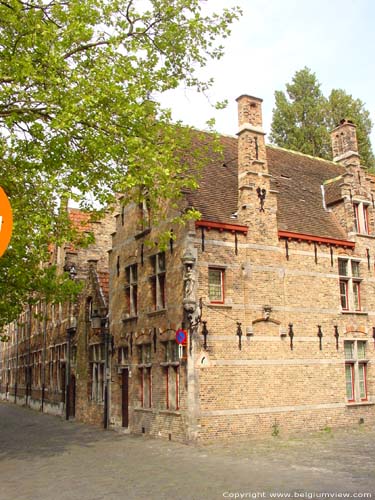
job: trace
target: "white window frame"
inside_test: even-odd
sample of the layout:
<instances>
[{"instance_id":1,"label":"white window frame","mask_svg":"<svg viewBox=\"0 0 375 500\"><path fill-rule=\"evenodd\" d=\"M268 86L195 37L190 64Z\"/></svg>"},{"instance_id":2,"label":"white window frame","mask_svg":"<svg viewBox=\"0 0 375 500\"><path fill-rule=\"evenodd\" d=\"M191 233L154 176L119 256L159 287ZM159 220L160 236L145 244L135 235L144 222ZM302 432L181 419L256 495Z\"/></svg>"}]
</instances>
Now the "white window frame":
<instances>
[{"instance_id":1,"label":"white window frame","mask_svg":"<svg viewBox=\"0 0 375 500\"><path fill-rule=\"evenodd\" d=\"M339 281L340 303L342 311L354 311L358 312L362 310L361 299L361 282L363 281L360 275L360 262L358 259L354 259L347 257L339 257L338 260ZM346 274L340 274L340 262L346 262ZM346 301L346 306L345 308L342 301L343 291L345 291ZM358 277L354 271L353 273L355 263L358 267Z\"/></svg>"},{"instance_id":2,"label":"white window frame","mask_svg":"<svg viewBox=\"0 0 375 500\"><path fill-rule=\"evenodd\" d=\"M104 369L104 345L99 343L90 345L91 353L90 367L91 371L91 400L99 403L103 403L104 399L104 380L105 376Z\"/></svg>"},{"instance_id":3,"label":"white window frame","mask_svg":"<svg viewBox=\"0 0 375 500\"><path fill-rule=\"evenodd\" d=\"M128 300L129 300L127 312L130 317L136 317L138 312L138 299L137 295L138 285L138 267L136 263L125 268L125 274L127 281L125 286L125 290Z\"/></svg>"},{"instance_id":4,"label":"white window frame","mask_svg":"<svg viewBox=\"0 0 375 500\"><path fill-rule=\"evenodd\" d=\"M369 215L368 208L370 205L370 203L358 200L354 200L353 203L354 214L355 226L355 232L366 235L370 234L369 219Z\"/></svg>"},{"instance_id":5,"label":"white window frame","mask_svg":"<svg viewBox=\"0 0 375 500\"><path fill-rule=\"evenodd\" d=\"M225 282L225 269L221 268L213 267L213 266L208 268L208 293L209 299L211 303L224 303L225 297L225 288L224 290ZM216 272L220 274L220 298L218 299L213 297L213 294L211 294L211 289L210 274L212 273L216 273Z\"/></svg>"},{"instance_id":6,"label":"white window frame","mask_svg":"<svg viewBox=\"0 0 375 500\"><path fill-rule=\"evenodd\" d=\"M346 398L348 404L366 402L368 401L367 369L368 360L366 354L368 346L367 341L360 339L344 340L345 368ZM352 397L348 398L347 387L348 383L347 370L349 367L351 376L350 380L352 391ZM365 356L364 357L360 357L358 346L359 344L363 344ZM352 346L352 356L348 357L346 348L350 343ZM364 396L361 395L361 383L362 379L361 374L363 372Z\"/></svg>"},{"instance_id":7,"label":"white window frame","mask_svg":"<svg viewBox=\"0 0 375 500\"><path fill-rule=\"evenodd\" d=\"M154 290L153 289L154 308L156 311L166 309L166 256L165 252L161 252L151 257L153 264L153 274L151 278L153 282ZM164 263L164 267L159 264L163 258Z\"/></svg>"}]
</instances>

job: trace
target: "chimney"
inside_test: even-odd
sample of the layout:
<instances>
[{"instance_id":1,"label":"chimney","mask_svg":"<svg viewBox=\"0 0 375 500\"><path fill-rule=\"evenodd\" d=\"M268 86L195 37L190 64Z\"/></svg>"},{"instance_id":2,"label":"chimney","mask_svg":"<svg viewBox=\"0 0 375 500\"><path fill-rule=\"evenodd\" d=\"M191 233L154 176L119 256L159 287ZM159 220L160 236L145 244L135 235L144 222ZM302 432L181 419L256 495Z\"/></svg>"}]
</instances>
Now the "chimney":
<instances>
[{"instance_id":1,"label":"chimney","mask_svg":"<svg viewBox=\"0 0 375 500\"><path fill-rule=\"evenodd\" d=\"M344 165L355 164L359 165L358 143L357 142L356 127L350 120L341 120L339 125L331 132L331 141L333 157L333 161L340 163Z\"/></svg>"},{"instance_id":2,"label":"chimney","mask_svg":"<svg viewBox=\"0 0 375 500\"><path fill-rule=\"evenodd\" d=\"M236 99L238 106L238 118L239 130L237 135L239 136L239 167L241 171L251 168L254 169L254 161L259 163L266 161L265 143L264 139L265 133L262 127L262 99L247 95L242 95Z\"/></svg>"},{"instance_id":3,"label":"chimney","mask_svg":"<svg viewBox=\"0 0 375 500\"><path fill-rule=\"evenodd\" d=\"M277 240L277 234L276 213L277 205L275 193L271 188L270 177L268 170L265 136L262 126L262 99L248 95L242 95L236 99L238 106L238 122L239 126L238 137L238 186L239 190L238 199L238 221L249 226L249 233L254 241L269 241Z\"/></svg>"}]
</instances>

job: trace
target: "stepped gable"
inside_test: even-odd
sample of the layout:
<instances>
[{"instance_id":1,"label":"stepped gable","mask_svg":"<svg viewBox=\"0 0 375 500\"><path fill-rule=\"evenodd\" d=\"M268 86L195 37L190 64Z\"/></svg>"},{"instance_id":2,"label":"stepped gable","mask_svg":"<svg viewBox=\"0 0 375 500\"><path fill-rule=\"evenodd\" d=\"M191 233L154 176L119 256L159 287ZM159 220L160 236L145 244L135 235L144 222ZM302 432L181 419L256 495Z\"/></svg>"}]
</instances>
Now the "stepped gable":
<instances>
[{"instance_id":1,"label":"stepped gable","mask_svg":"<svg viewBox=\"0 0 375 500\"><path fill-rule=\"evenodd\" d=\"M277 217L279 230L293 232L322 237L344 240L348 237L332 213L324 209L322 191L321 187L326 180L340 176L344 171L343 167L332 162L271 146L267 146L267 154L269 171L273 178L273 186L278 192L278 210Z\"/></svg>"}]
</instances>

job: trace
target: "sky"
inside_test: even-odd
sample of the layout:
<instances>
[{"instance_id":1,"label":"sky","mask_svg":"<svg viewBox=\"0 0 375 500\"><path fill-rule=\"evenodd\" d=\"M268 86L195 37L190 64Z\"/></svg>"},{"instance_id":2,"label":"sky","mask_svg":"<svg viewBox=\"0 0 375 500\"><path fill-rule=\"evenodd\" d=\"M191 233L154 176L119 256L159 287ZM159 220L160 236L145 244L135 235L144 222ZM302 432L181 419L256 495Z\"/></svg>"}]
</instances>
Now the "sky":
<instances>
[{"instance_id":1,"label":"sky","mask_svg":"<svg viewBox=\"0 0 375 500\"><path fill-rule=\"evenodd\" d=\"M172 109L173 118L201 129L205 129L207 120L214 117L217 131L224 134L235 135L237 131L237 106L235 100L240 94L249 94L263 99L263 125L265 132L270 132L275 90L285 90L285 84L291 82L295 72L306 66L316 74L324 95L328 96L332 88L341 88L354 97L362 99L375 124L375 65L374 60L375 38L375 2L367 0L207 0L216 10L238 4L243 11L243 17L233 25L231 38L224 40L225 55L221 60L210 62L201 73L204 78L213 77L216 81L207 96L182 88L166 93L161 99L162 105ZM214 110L210 104L224 99L229 101L227 108L221 111ZM375 150L375 129L370 137Z\"/></svg>"}]
</instances>

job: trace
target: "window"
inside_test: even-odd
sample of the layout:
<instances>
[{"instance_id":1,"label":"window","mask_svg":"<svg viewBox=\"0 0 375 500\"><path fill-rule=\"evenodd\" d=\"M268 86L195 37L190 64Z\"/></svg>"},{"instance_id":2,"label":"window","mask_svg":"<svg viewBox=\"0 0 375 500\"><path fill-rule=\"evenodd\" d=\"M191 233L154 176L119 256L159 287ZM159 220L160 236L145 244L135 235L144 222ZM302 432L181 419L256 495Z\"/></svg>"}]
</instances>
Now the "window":
<instances>
[{"instance_id":1,"label":"window","mask_svg":"<svg viewBox=\"0 0 375 500\"><path fill-rule=\"evenodd\" d=\"M131 317L137 316L137 264L134 264L125 268L125 272L126 282L125 286L126 302L127 314Z\"/></svg>"},{"instance_id":2,"label":"window","mask_svg":"<svg viewBox=\"0 0 375 500\"><path fill-rule=\"evenodd\" d=\"M360 287L361 283L360 272L360 264L358 261L347 259L339 259L338 263L340 290L340 301L342 310L346 310L361 311L361 304Z\"/></svg>"},{"instance_id":3,"label":"window","mask_svg":"<svg viewBox=\"0 0 375 500\"><path fill-rule=\"evenodd\" d=\"M172 410L179 410L179 372L177 366L165 366L166 388L166 408Z\"/></svg>"},{"instance_id":4,"label":"window","mask_svg":"<svg viewBox=\"0 0 375 500\"><path fill-rule=\"evenodd\" d=\"M179 365L180 361L179 354L179 346L175 340L171 340L163 342L164 348L164 362L162 363L165 380L165 396L166 408L172 410L179 410ZM181 346L183 350L182 353L182 358L186 358L186 346Z\"/></svg>"},{"instance_id":5,"label":"window","mask_svg":"<svg viewBox=\"0 0 375 500\"><path fill-rule=\"evenodd\" d=\"M95 344L90 346L89 351L90 368L91 382L91 388L90 392L91 400L98 402L103 402L104 398L104 379L105 375L104 370L104 344Z\"/></svg>"},{"instance_id":6,"label":"window","mask_svg":"<svg viewBox=\"0 0 375 500\"><path fill-rule=\"evenodd\" d=\"M138 361L140 389L140 403L143 408L151 408L152 402L152 395L151 362L151 344L143 344L138 346L137 347Z\"/></svg>"},{"instance_id":7,"label":"window","mask_svg":"<svg viewBox=\"0 0 375 500\"><path fill-rule=\"evenodd\" d=\"M118 350L118 364L121 365L128 365L129 359L129 351L128 347L120 347Z\"/></svg>"},{"instance_id":8,"label":"window","mask_svg":"<svg viewBox=\"0 0 375 500\"><path fill-rule=\"evenodd\" d=\"M209 268L208 275L208 283L209 291L208 289L209 298L211 302L222 303L224 302L224 269L219 269Z\"/></svg>"},{"instance_id":9,"label":"window","mask_svg":"<svg viewBox=\"0 0 375 500\"><path fill-rule=\"evenodd\" d=\"M165 255L164 251L151 257L151 262L153 270L153 275L151 276L152 290L154 306L154 310L158 310L165 309L166 302L165 293L165 276L166 270Z\"/></svg>"},{"instance_id":10,"label":"window","mask_svg":"<svg viewBox=\"0 0 375 500\"><path fill-rule=\"evenodd\" d=\"M176 341L177 340L171 340L164 343L165 348L164 355L164 361L167 362L179 362L179 346Z\"/></svg>"},{"instance_id":11,"label":"window","mask_svg":"<svg viewBox=\"0 0 375 500\"><path fill-rule=\"evenodd\" d=\"M138 350L138 363L141 364L150 364L151 362L151 344L144 344L137 346Z\"/></svg>"},{"instance_id":12,"label":"window","mask_svg":"<svg viewBox=\"0 0 375 500\"><path fill-rule=\"evenodd\" d=\"M354 214L354 219L355 231L361 234L369 234L369 222L368 205L361 202L356 202L353 204Z\"/></svg>"},{"instance_id":13,"label":"window","mask_svg":"<svg viewBox=\"0 0 375 500\"><path fill-rule=\"evenodd\" d=\"M148 198L146 196L146 199L145 199L138 204L138 228L140 231L144 231L150 228L150 203Z\"/></svg>"},{"instance_id":14,"label":"window","mask_svg":"<svg viewBox=\"0 0 375 500\"><path fill-rule=\"evenodd\" d=\"M354 341L344 341L345 361L346 394L347 402L354 402L367 401L367 371L366 348L366 341L352 340Z\"/></svg>"}]
</instances>

